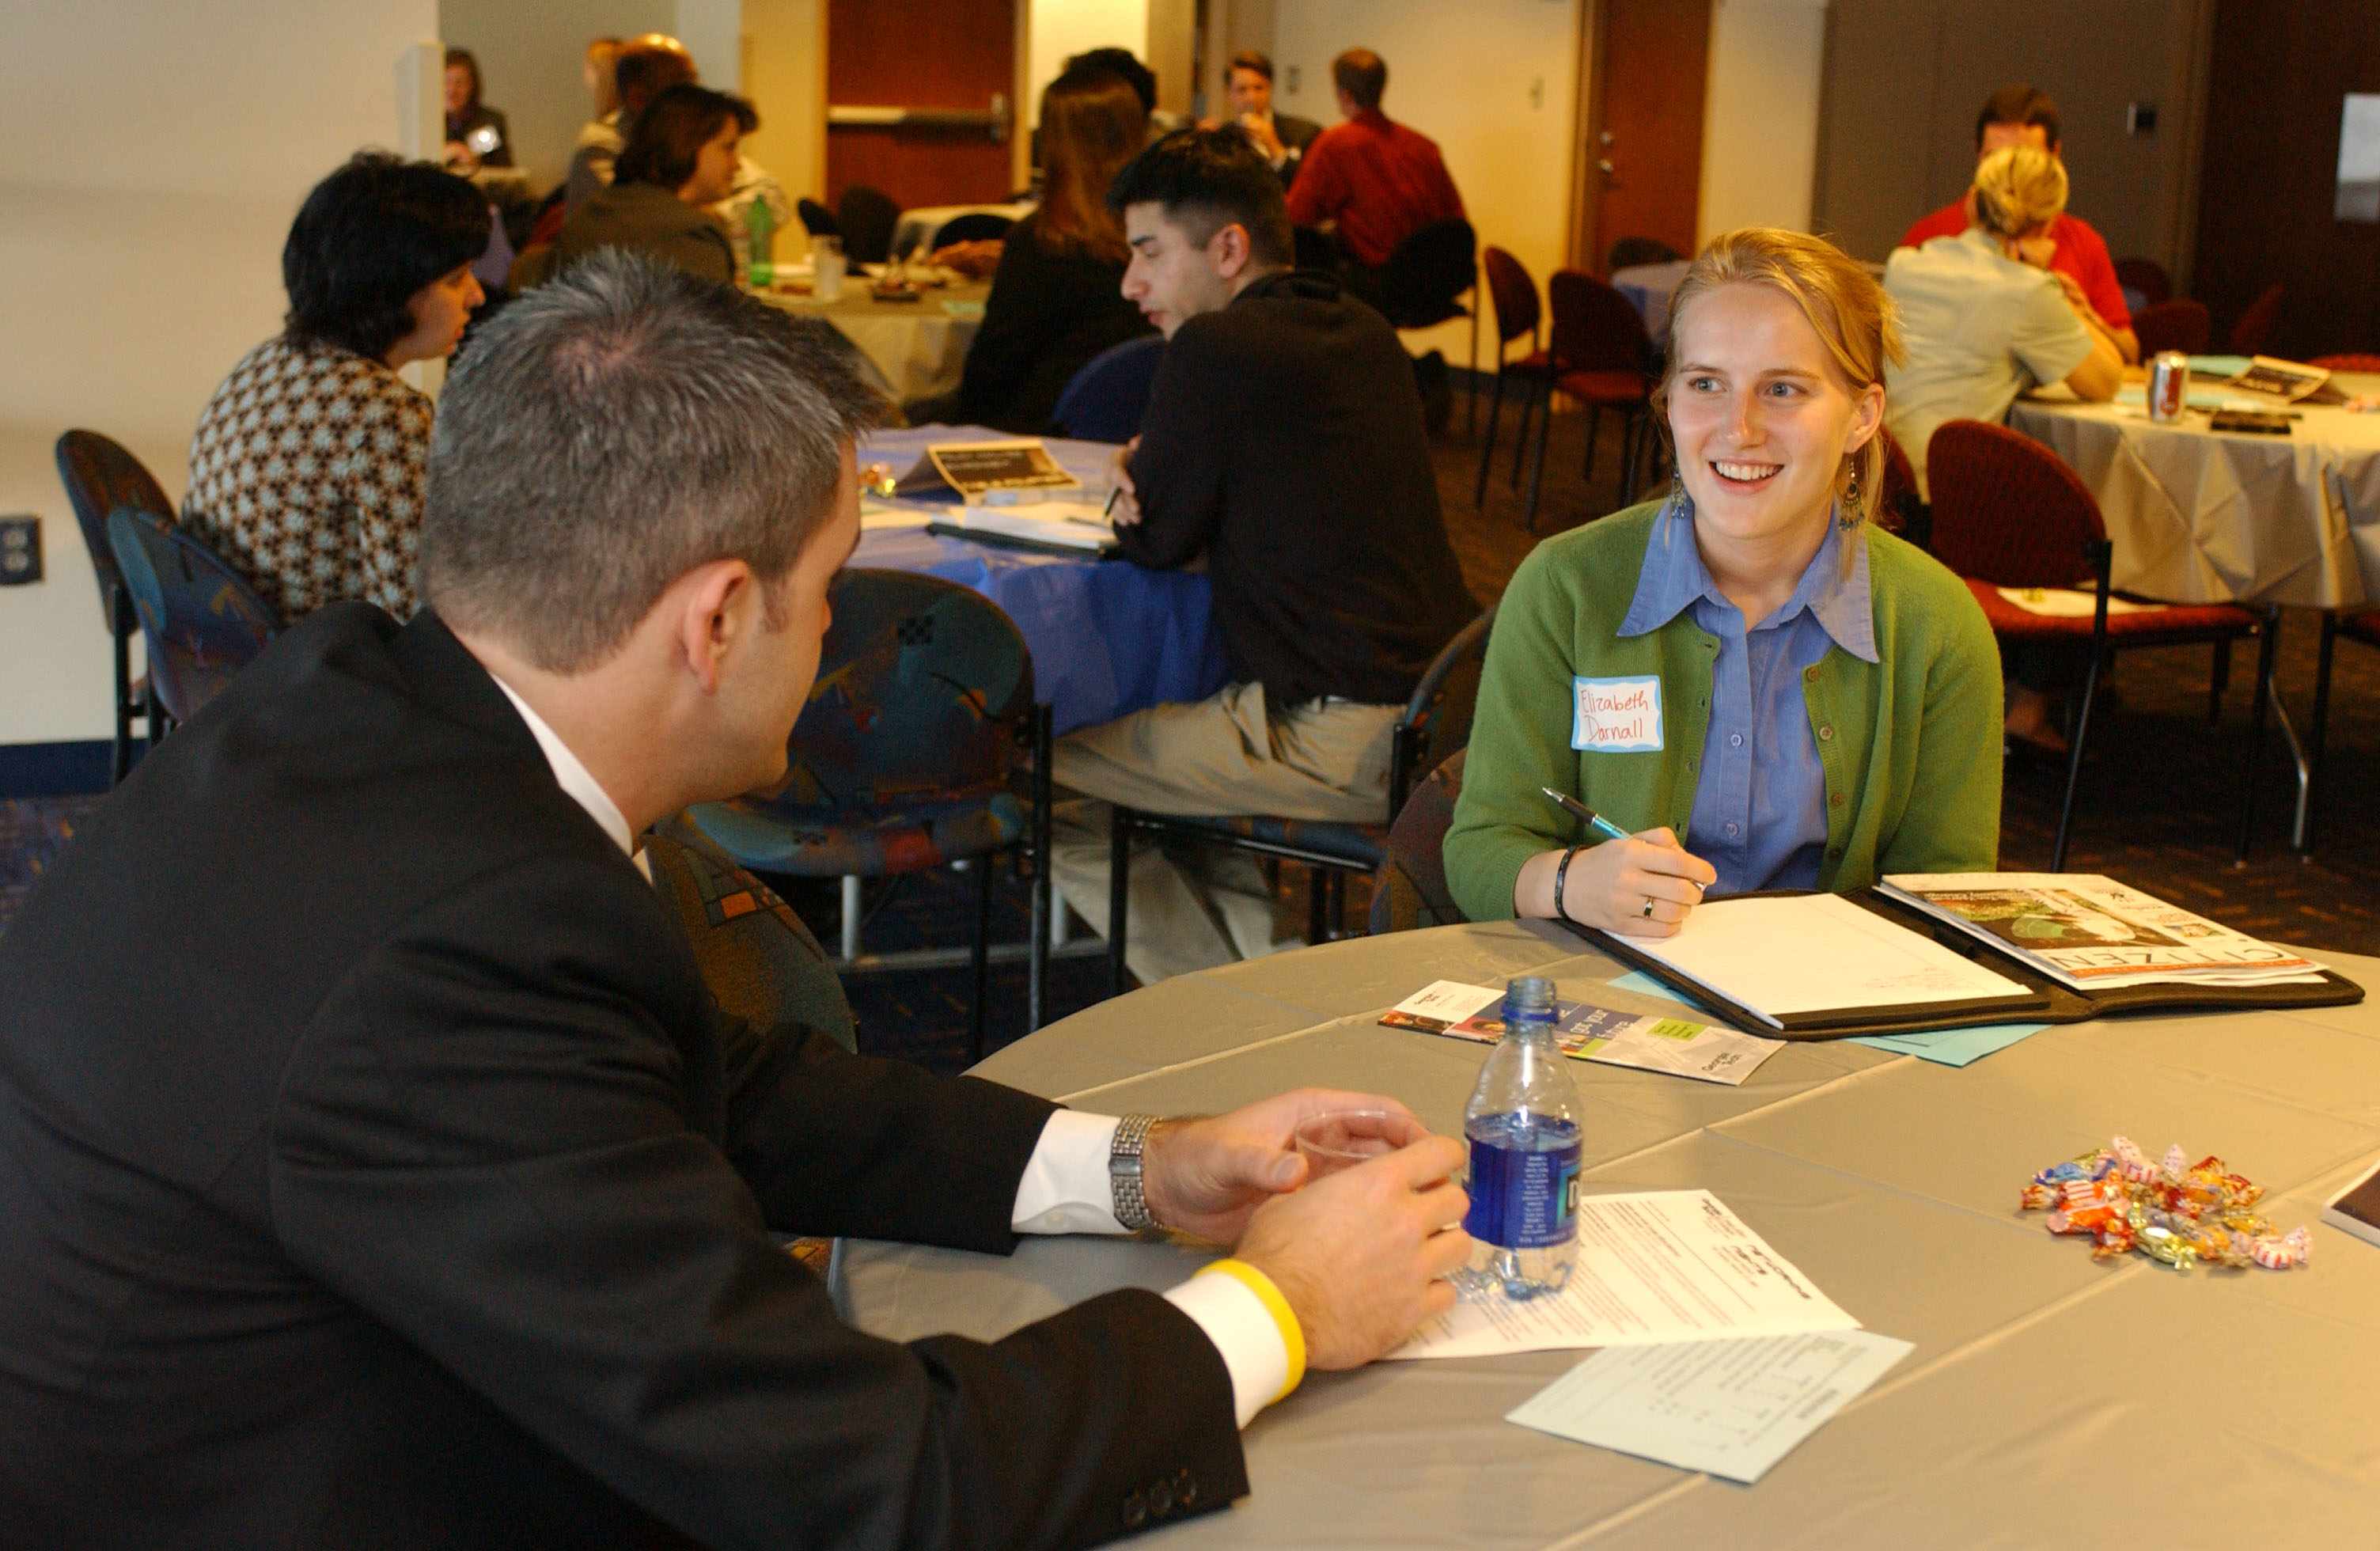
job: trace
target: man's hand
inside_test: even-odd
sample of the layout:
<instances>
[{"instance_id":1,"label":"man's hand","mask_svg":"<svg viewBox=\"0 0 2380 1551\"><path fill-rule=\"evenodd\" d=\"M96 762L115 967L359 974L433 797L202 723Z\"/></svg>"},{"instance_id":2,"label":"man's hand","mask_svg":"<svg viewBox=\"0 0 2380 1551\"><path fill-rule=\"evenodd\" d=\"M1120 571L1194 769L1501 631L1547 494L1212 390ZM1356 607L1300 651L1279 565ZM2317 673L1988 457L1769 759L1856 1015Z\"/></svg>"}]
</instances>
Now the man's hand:
<instances>
[{"instance_id":1,"label":"man's hand","mask_svg":"<svg viewBox=\"0 0 2380 1551\"><path fill-rule=\"evenodd\" d=\"M1246 113L1238 121L1240 127L1258 150L1277 167L1286 159L1286 150L1270 118Z\"/></svg>"},{"instance_id":2,"label":"man's hand","mask_svg":"<svg viewBox=\"0 0 2380 1551\"><path fill-rule=\"evenodd\" d=\"M1389 1117L1382 1133L1398 1147L1428 1137L1427 1129L1401 1104L1382 1097L1301 1088L1220 1116L1159 1121L1149 1132L1143 1149L1144 1194L1152 1216L1160 1224L1218 1243L1234 1243L1246 1229L1252 1213L1274 1194L1297 1190L1306 1178L1306 1162L1296 1151L1293 1135L1297 1123L1307 1116L1354 1110L1384 1110Z\"/></svg>"},{"instance_id":3,"label":"man's hand","mask_svg":"<svg viewBox=\"0 0 2380 1551\"><path fill-rule=\"evenodd\" d=\"M1136 435L1111 454L1109 470L1111 486L1115 493L1108 513L1115 526L1123 527L1135 525L1142 516L1136 495L1136 489L1130 472L1130 459L1139 445L1140 438Z\"/></svg>"},{"instance_id":4,"label":"man's hand","mask_svg":"<svg viewBox=\"0 0 2380 1551\"><path fill-rule=\"evenodd\" d=\"M1461 1227L1469 1202L1451 1178L1465 1160L1463 1144L1452 1137L1427 1136L1400 1150L1324 1177L1307 1189L1268 1202L1256 1211L1235 1254L1271 1278L1299 1320L1310 1368L1330 1370L1357 1367L1396 1349L1418 1327L1452 1306L1456 1291L1446 1278L1468 1262L1473 1242Z\"/></svg>"}]
</instances>

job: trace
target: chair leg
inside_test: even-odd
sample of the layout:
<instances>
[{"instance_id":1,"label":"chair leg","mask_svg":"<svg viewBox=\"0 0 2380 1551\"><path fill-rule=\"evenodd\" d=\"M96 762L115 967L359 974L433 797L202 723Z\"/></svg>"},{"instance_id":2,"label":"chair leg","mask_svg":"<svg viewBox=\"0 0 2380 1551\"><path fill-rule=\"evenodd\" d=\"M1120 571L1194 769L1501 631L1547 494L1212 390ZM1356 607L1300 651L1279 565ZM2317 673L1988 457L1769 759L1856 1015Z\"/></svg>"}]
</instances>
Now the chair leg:
<instances>
[{"instance_id":1,"label":"chair leg","mask_svg":"<svg viewBox=\"0 0 2380 1551\"><path fill-rule=\"evenodd\" d=\"M1111 811L1109 938L1110 954L1110 997L1121 996L1124 990L1128 903L1128 891L1132 837L1130 810L1117 805Z\"/></svg>"},{"instance_id":2,"label":"chair leg","mask_svg":"<svg viewBox=\"0 0 2380 1551\"><path fill-rule=\"evenodd\" d=\"M1540 417L1540 425L1535 461L1532 468L1525 516L1525 529L1533 535L1539 504L1543 472L1550 433L1550 387L1545 393L1545 408Z\"/></svg>"},{"instance_id":3,"label":"chair leg","mask_svg":"<svg viewBox=\"0 0 2380 1551\"><path fill-rule=\"evenodd\" d=\"M1484 509L1485 489L1488 479L1504 389L1504 375L1500 370L1497 375L1487 428L1486 439L1481 449L1479 467L1475 488L1475 510Z\"/></svg>"},{"instance_id":4,"label":"chair leg","mask_svg":"<svg viewBox=\"0 0 2380 1551\"><path fill-rule=\"evenodd\" d=\"M986 1053L989 990L989 957L991 909L992 854L988 854L975 857L971 864L978 879L977 927L972 957L973 990L970 1037L971 1061L981 1062Z\"/></svg>"},{"instance_id":5,"label":"chair leg","mask_svg":"<svg viewBox=\"0 0 2380 1551\"><path fill-rule=\"evenodd\" d=\"M862 899L862 878L857 875L843 875L840 880L841 918L840 923L840 942L841 957L846 963L858 959L861 951Z\"/></svg>"},{"instance_id":6,"label":"chair leg","mask_svg":"<svg viewBox=\"0 0 2380 1551\"><path fill-rule=\"evenodd\" d=\"M2070 832L2070 824L2084 747L2105 652L2093 651L2070 740L2069 769L2054 847L2051 872L2063 872Z\"/></svg>"},{"instance_id":7,"label":"chair leg","mask_svg":"<svg viewBox=\"0 0 2380 1551\"><path fill-rule=\"evenodd\" d=\"M1586 428L1584 478L1591 482L1593 474L1599 427L1600 406L1590 405L1587 408L1588 418Z\"/></svg>"},{"instance_id":8,"label":"chair leg","mask_svg":"<svg viewBox=\"0 0 2380 1551\"><path fill-rule=\"evenodd\" d=\"M1465 439L1475 432L1476 423L1480 299L1475 271L1471 294L1469 357L1468 363L1470 375L1466 394Z\"/></svg>"},{"instance_id":9,"label":"chair leg","mask_svg":"<svg viewBox=\"0 0 2380 1551\"><path fill-rule=\"evenodd\" d=\"M1051 706L1038 703L1034 709L1031 842L1035 865L1032 885L1028 971L1027 1033L1039 1029L1045 1020L1047 982L1055 904L1051 846L1051 773L1053 718Z\"/></svg>"},{"instance_id":10,"label":"chair leg","mask_svg":"<svg viewBox=\"0 0 2380 1551\"><path fill-rule=\"evenodd\" d=\"M2261 746L2272 687L2281 613L2277 604L2265 611L2262 630L2243 775L2241 833L2235 863L2245 866L2252 840Z\"/></svg>"},{"instance_id":11,"label":"chair leg","mask_svg":"<svg viewBox=\"0 0 2380 1551\"><path fill-rule=\"evenodd\" d=\"M1639 441L1640 435L1649 428L1649 415L1631 410L1626 417L1627 431L1623 439L1623 463L1620 503L1624 508L1634 503L1638 486L1638 469L1643 454Z\"/></svg>"},{"instance_id":12,"label":"chair leg","mask_svg":"<svg viewBox=\"0 0 2380 1551\"><path fill-rule=\"evenodd\" d=\"M1549 415L1550 385L1547 383L1524 384L1519 443L1516 447L1510 488L1514 494L1519 493L1521 478L1528 450L1532 410L1542 406L1540 419Z\"/></svg>"},{"instance_id":13,"label":"chair leg","mask_svg":"<svg viewBox=\"0 0 2380 1551\"><path fill-rule=\"evenodd\" d=\"M2303 854L2311 854L2321 796L2333 662L2339 616L2333 611L2325 611L2319 649L2315 692L2308 739L2308 757L2311 769Z\"/></svg>"},{"instance_id":14,"label":"chair leg","mask_svg":"<svg viewBox=\"0 0 2380 1551\"><path fill-rule=\"evenodd\" d=\"M2218 721L2222 698L2228 686L2231 668L2232 642L2228 637L2216 641L2210 679L2209 700L2207 718L2210 724Z\"/></svg>"},{"instance_id":15,"label":"chair leg","mask_svg":"<svg viewBox=\"0 0 2380 1551\"><path fill-rule=\"evenodd\" d=\"M1330 873L1331 920L1330 927L1331 940L1339 940L1346 938L1345 900L1347 875L1342 869L1332 868Z\"/></svg>"},{"instance_id":16,"label":"chair leg","mask_svg":"<svg viewBox=\"0 0 2380 1551\"><path fill-rule=\"evenodd\" d=\"M1328 879L1330 869L1309 865L1308 869L1308 917L1306 941L1309 946L1329 940Z\"/></svg>"},{"instance_id":17,"label":"chair leg","mask_svg":"<svg viewBox=\"0 0 2380 1551\"><path fill-rule=\"evenodd\" d=\"M130 632L122 622L129 620L132 605L127 590L119 585L112 589L111 611L111 633L114 638L115 733L112 758L111 789L127 779L131 762L131 729L135 709L129 664Z\"/></svg>"}]
</instances>

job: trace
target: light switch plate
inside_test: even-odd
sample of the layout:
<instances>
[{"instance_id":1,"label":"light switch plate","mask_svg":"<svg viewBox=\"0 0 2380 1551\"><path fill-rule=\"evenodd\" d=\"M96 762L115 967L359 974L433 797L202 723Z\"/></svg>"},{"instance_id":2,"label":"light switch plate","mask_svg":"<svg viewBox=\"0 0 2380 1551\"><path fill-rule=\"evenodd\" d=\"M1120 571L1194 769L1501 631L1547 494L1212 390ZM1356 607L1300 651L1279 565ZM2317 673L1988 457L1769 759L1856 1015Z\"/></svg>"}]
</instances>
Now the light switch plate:
<instances>
[{"instance_id":1,"label":"light switch plate","mask_svg":"<svg viewBox=\"0 0 2380 1551\"><path fill-rule=\"evenodd\" d=\"M0 516L0 586L22 585L40 581L42 576L42 555L39 516L30 515Z\"/></svg>"}]
</instances>

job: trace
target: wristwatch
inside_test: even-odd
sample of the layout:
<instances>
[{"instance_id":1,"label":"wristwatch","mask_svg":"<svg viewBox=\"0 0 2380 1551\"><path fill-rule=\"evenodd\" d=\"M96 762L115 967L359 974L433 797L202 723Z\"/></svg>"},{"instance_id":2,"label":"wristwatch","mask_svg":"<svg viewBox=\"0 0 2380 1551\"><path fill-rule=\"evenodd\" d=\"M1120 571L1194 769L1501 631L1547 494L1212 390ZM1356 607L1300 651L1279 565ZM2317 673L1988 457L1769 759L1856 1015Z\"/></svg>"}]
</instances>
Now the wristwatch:
<instances>
[{"instance_id":1,"label":"wristwatch","mask_svg":"<svg viewBox=\"0 0 2380 1551\"><path fill-rule=\"evenodd\" d=\"M1144 1194L1143 1151L1149 1130L1160 1117L1147 1114L1123 1116L1114 1133L1109 1162L1114 1217L1129 1231L1140 1231L1156 1226Z\"/></svg>"}]
</instances>

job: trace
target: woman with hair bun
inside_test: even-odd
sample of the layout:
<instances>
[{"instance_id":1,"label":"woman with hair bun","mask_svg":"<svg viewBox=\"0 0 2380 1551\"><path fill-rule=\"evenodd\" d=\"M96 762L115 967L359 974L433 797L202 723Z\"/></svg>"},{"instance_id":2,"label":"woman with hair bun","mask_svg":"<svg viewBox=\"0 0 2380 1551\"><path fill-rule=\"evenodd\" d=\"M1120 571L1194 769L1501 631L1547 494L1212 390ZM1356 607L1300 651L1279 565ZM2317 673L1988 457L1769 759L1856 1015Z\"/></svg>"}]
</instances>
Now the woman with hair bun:
<instances>
[{"instance_id":1,"label":"woman with hair bun","mask_svg":"<svg viewBox=\"0 0 2380 1551\"><path fill-rule=\"evenodd\" d=\"M1977 871L1996 866L2000 790L1998 661L1988 624L1964 585L1933 559L1872 523L1882 486L1886 365L1899 351L1890 304L1867 273L1821 238L1750 228L1716 237L1694 262L1673 299L1670 357L1653 399L1678 468L1670 494L1539 544L1506 590L1491 637L1461 794L1443 851L1449 888L1472 918L1555 917L1645 938L1672 936L1706 894L1790 888L1855 891L1887 871ZM1600 842L1548 801L1541 788L1566 793L1633 834Z\"/></svg>"},{"instance_id":2,"label":"woman with hair bun","mask_svg":"<svg viewBox=\"0 0 2380 1551\"><path fill-rule=\"evenodd\" d=\"M433 405L395 375L401 365L451 356L483 294L469 268L492 240L487 204L471 184L431 164L364 152L322 181L305 200L285 244L282 271L290 304L284 331L242 358L209 401L193 438L184 525L244 575L285 620L337 600L364 599L404 619L415 611L414 551L421 514Z\"/></svg>"}]
</instances>

